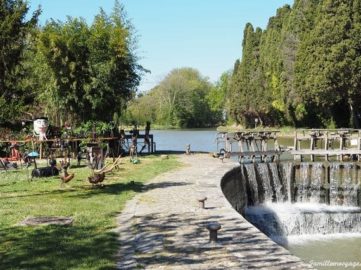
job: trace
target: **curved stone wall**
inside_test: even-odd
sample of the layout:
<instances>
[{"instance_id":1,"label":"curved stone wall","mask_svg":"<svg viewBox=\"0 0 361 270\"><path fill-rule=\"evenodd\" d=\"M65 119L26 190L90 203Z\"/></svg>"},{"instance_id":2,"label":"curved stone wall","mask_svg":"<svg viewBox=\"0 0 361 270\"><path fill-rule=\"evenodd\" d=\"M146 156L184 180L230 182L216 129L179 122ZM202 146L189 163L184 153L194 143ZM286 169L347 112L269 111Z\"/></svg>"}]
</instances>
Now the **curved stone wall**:
<instances>
[{"instance_id":1,"label":"curved stone wall","mask_svg":"<svg viewBox=\"0 0 361 270\"><path fill-rule=\"evenodd\" d=\"M229 202L236 211L242 214L244 209L247 205L247 196L246 183L242 176L243 174L243 167L239 166L234 168L223 176L221 180L221 188L224 195Z\"/></svg>"}]
</instances>

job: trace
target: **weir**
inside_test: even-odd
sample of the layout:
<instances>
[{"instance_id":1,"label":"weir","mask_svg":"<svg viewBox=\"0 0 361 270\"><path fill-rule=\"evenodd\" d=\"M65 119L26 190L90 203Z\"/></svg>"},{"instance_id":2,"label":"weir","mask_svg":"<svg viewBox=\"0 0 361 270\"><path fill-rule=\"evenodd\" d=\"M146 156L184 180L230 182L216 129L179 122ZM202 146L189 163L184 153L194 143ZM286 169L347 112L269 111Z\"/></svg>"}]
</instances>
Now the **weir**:
<instances>
[{"instance_id":1,"label":"weir","mask_svg":"<svg viewBox=\"0 0 361 270\"><path fill-rule=\"evenodd\" d=\"M255 206L263 203L276 202L280 203L285 202L294 203L298 202L309 203L324 203L329 205L360 206L360 184L361 170L360 163L325 163L317 162L313 163L307 162L296 163L292 162L285 162L279 163L269 162L271 163L243 164L239 165L244 168L241 172L241 178L246 180L248 205Z\"/></svg>"},{"instance_id":2,"label":"weir","mask_svg":"<svg viewBox=\"0 0 361 270\"><path fill-rule=\"evenodd\" d=\"M270 162L242 164L225 176L222 182L222 188L225 195L237 211L241 214L250 222L276 242L283 245L287 245L287 237L296 235L315 234L361 233L361 191L360 187L361 179L361 164L357 162L302 162L288 161L286 162Z\"/></svg>"}]
</instances>

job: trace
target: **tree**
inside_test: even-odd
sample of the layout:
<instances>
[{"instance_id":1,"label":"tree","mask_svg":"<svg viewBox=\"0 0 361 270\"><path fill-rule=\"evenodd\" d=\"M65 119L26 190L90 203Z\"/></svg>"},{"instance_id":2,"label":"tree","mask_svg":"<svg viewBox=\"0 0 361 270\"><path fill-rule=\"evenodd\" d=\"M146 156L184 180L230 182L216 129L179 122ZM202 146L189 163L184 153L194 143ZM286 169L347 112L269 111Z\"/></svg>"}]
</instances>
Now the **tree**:
<instances>
[{"instance_id":1,"label":"tree","mask_svg":"<svg viewBox=\"0 0 361 270\"><path fill-rule=\"evenodd\" d=\"M74 19L69 17L66 23L58 22L53 20L46 25L40 35L38 48L51 72L49 77L54 79L54 83L48 91L44 90L43 101L52 113L58 115L63 120L89 120L84 116L89 105L84 98L85 93L85 89L91 81L88 61L90 53L87 44L89 33L88 27L84 20Z\"/></svg>"},{"instance_id":2,"label":"tree","mask_svg":"<svg viewBox=\"0 0 361 270\"><path fill-rule=\"evenodd\" d=\"M227 99L229 88L230 81L231 77L231 72L229 71L223 73L220 78L216 83L214 87L212 87L211 91L208 93L207 98L210 108L215 115L215 117L219 119L221 122L224 115L225 112L226 114L225 108L229 105L225 104L227 103Z\"/></svg>"},{"instance_id":3,"label":"tree","mask_svg":"<svg viewBox=\"0 0 361 270\"><path fill-rule=\"evenodd\" d=\"M334 126L341 127L360 127L361 113L361 18L361 7L360 0L295 0L293 7L287 5L277 10L277 14L270 19L265 31L254 30L251 24L247 24L244 31L242 57L241 62L237 60L230 84L229 95L229 104L231 115L236 122L249 127L252 121L256 117L268 125L281 124L292 124L297 126L320 127Z\"/></svg>"},{"instance_id":4,"label":"tree","mask_svg":"<svg viewBox=\"0 0 361 270\"><path fill-rule=\"evenodd\" d=\"M357 56L357 52L352 45L351 29L353 24L351 14L352 10L351 1L343 0L327 0L322 3L315 27L309 34L307 38L300 48L298 55L299 61L297 64L297 84L300 94L308 104L308 110L313 111L313 117L316 115L319 120L314 124L319 125L320 123L324 125L331 121L335 121L337 126L345 127L350 125L350 118L355 119L354 99L359 95L359 90L352 85L353 78L356 74L351 71L352 64Z\"/></svg>"},{"instance_id":5,"label":"tree","mask_svg":"<svg viewBox=\"0 0 361 270\"><path fill-rule=\"evenodd\" d=\"M210 108L207 98L211 90L212 86L208 81L208 79L203 77L197 70L190 68L173 69L156 87L136 100L131 102L127 111L128 121L133 121L140 122L151 121L157 124L176 127L202 127L213 126L218 120L215 113Z\"/></svg>"},{"instance_id":6,"label":"tree","mask_svg":"<svg viewBox=\"0 0 361 270\"><path fill-rule=\"evenodd\" d=\"M133 97L140 80L140 76L144 69L138 64L135 49L136 42L133 35L133 27L127 19L123 8L117 1L112 13L109 17L102 9L95 18L93 24L89 27L83 19L71 18L69 17L65 23L52 21L45 26L39 37L39 51L51 71L50 77L55 82L45 89L42 96L48 103L48 112L53 108L52 113L61 117L63 121L69 119L76 122L91 120L99 120L108 121L112 120L114 113L121 113L127 101Z\"/></svg>"},{"instance_id":7,"label":"tree","mask_svg":"<svg viewBox=\"0 0 361 270\"><path fill-rule=\"evenodd\" d=\"M26 15L29 9L27 2L20 0L0 0L0 85L0 104L1 108L0 113L0 122L4 122L12 119L21 113L27 103L31 102L31 98L28 99L29 95L20 88L20 83L24 76L22 64L24 53L27 43L31 41L30 37L37 24L37 20L40 13L40 9L38 9L34 12L29 20L26 20Z\"/></svg>"},{"instance_id":8,"label":"tree","mask_svg":"<svg viewBox=\"0 0 361 270\"><path fill-rule=\"evenodd\" d=\"M262 124L271 124L272 118L270 116L271 110L269 93L265 91L265 78L263 69L260 63L260 45L262 34L262 30L258 27L255 31L251 24L247 24L244 31L242 59L232 77L232 95L237 99L233 102L230 102L230 111L231 115L236 122L246 127L253 126L255 118L259 119Z\"/></svg>"}]
</instances>

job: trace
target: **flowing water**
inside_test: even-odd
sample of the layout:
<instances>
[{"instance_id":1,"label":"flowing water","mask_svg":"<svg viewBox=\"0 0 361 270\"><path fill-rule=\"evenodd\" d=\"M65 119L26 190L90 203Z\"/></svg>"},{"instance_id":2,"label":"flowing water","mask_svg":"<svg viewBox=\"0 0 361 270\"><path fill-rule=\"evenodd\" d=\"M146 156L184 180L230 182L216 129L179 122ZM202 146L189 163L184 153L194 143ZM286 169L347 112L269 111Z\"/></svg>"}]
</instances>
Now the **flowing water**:
<instances>
[{"instance_id":1,"label":"flowing water","mask_svg":"<svg viewBox=\"0 0 361 270\"><path fill-rule=\"evenodd\" d=\"M358 245L361 244L361 209L358 205L359 179L360 170L352 163L331 163L329 170L329 185L328 182L327 169L323 163L317 162L304 162L296 165L291 162L285 162L280 164L274 163L249 164L245 165L245 171L253 171L247 174L247 183L252 186L248 193L248 206L244 211L245 218L273 240L289 249L292 253L310 263L317 269L361 269L361 253ZM256 193L257 200L253 200L253 192ZM330 200L330 205L325 203Z\"/></svg>"}]
</instances>

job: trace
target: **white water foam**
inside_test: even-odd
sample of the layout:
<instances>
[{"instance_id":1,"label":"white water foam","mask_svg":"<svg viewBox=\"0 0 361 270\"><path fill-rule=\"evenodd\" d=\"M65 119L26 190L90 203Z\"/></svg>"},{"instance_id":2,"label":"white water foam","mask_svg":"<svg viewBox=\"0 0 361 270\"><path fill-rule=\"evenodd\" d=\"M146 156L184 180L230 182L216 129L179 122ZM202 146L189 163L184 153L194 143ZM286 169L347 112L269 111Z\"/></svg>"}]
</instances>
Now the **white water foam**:
<instances>
[{"instance_id":1,"label":"white water foam","mask_svg":"<svg viewBox=\"0 0 361 270\"><path fill-rule=\"evenodd\" d=\"M344 234L361 234L361 210L359 207L343 206L309 203L268 203L253 207L247 207L245 210L245 218L276 242L281 244L287 243L289 237L295 237L301 240L307 236L311 236L315 239L325 235Z\"/></svg>"},{"instance_id":2,"label":"white water foam","mask_svg":"<svg viewBox=\"0 0 361 270\"><path fill-rule=\"evenodd\" d=\"M347 233L327 234L322 234L302 235L291 235L287 237L287 240L288 244L293 246L300 245L309 244L312 242L321 242L319 241L325 242L329 241L331 242L337 240L348 239L361 238L361 232L359 233Z\"/></svg>"}]
</instances>

